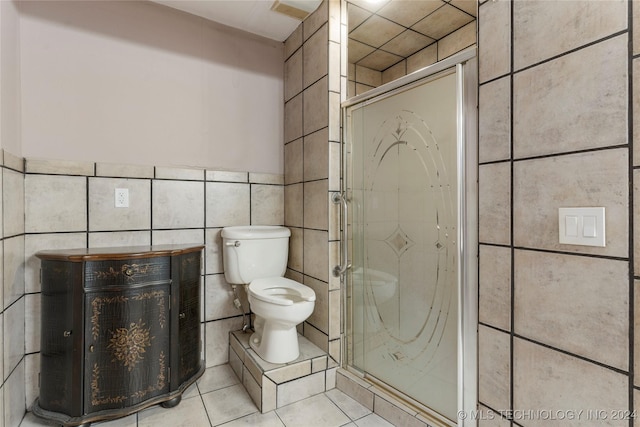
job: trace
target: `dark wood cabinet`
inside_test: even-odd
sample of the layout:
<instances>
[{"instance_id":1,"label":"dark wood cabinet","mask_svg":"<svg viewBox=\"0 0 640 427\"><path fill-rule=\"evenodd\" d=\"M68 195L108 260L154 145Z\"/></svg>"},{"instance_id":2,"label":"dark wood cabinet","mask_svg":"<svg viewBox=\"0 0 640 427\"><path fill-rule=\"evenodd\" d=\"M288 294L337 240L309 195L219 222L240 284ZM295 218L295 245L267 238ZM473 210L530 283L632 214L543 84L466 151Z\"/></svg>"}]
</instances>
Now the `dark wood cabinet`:
<instances>
[{"instance_id":1,"label":"dark wood cabinet","mask_svg":"<svg viewBox=\"0 0 640 427\"><path fill-rule=\"evenodd\" d=\"M67 426L86 425L94 421L122 417L159 402L168 408L178 404L185 389L201 376L205 368L201 355L200 304L202 246L165 245L159 246L41 251L35 255L41 259L41 341L40 394L33 406L34 414Z\"/></svg>"}]
</instances>

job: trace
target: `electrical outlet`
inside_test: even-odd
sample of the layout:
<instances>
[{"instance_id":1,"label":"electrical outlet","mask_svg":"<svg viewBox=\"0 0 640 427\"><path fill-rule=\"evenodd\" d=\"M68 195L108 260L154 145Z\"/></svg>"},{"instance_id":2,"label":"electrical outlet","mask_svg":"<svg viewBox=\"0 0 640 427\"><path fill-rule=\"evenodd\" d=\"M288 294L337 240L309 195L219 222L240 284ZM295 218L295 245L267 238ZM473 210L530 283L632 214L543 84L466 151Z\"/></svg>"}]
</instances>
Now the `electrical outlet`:
<instances>
[{"instance_id":1,"label":"electrical outlet","mask_svg":"<svg viewBox=\"0 0 640 427\"><path fill-rule=\"evenodd\" d=\"M115 191L115 207L118 208L118 207L127 208L129 207L129 193L128 189L124 188L116 188Z\"/></svg>"}]
</instances>

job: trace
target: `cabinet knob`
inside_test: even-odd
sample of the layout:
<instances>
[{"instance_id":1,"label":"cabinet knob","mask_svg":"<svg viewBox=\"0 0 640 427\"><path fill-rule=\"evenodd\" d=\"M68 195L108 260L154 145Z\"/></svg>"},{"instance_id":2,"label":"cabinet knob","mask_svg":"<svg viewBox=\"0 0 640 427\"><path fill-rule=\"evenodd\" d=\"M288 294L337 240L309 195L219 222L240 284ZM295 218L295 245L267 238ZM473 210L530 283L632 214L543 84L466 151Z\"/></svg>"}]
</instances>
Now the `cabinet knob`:
<instances>
[{"instance_id":1,"label":"cabinet knob","mask_svg":"<svg viewBox=\"0 0 640 427\"><path fill-rule=\"evenodd\" d=\"M128 276L132 276L134 273L133 269L129 268L128 268L123 272Z\"/></svg>"},{"instance_id":2,"label":"cabinet knob","mask_svg":"<svg viewBox=\"0 0 640 427\"><path fill-rule=\"evenodd\" d=\"M184 313L179 313L179 318L182 319L186 318L186 314Z\"/></svg>"},{"instance_id":3,"label":"cabinet knob","mask_svg":"<svg viewBox=\"0 0 640 427\"><path fill-rule=\"evenodd\" d=\"M92 354L94 351L94 346L93 344L89 346L89 350Z\"/></svg>"},{"instance_id":4,"label":"cabinet knob","mask_svg":"<svg viewBox=\"0 0 640 427\"><path fill-rule=\"evenodd\" d=\"M66 331L64 331L63 334L64 337L69 337L72 333L72 331L68 330Z\"/></svg>"}]
</instances>

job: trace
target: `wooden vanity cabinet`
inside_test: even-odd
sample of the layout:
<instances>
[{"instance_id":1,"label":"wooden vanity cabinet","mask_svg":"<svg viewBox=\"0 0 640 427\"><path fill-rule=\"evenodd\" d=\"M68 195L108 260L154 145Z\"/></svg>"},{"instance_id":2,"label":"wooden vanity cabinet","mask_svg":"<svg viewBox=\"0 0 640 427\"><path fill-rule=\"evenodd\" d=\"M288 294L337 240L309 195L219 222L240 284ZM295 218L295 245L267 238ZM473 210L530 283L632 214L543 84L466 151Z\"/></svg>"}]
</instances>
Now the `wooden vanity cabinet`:
<instances>
[{"instance_id":1,"label":"wooden vanity cabinet","mask_svg":"<svg viewBox=\"0 0 640 427\"><path fill-rule=\"evenodd\" d=\"M201 264L203 246L166 245L156 246L44 251L35 254L41 261L41 319L40 392L32 410L37 416L55 421L66 426L87 425L94 421L123 417L159 402L168 408L178 404L185 389L201 376L205 368L202 358L200 310Z\"/></svg>"}]
</instances>

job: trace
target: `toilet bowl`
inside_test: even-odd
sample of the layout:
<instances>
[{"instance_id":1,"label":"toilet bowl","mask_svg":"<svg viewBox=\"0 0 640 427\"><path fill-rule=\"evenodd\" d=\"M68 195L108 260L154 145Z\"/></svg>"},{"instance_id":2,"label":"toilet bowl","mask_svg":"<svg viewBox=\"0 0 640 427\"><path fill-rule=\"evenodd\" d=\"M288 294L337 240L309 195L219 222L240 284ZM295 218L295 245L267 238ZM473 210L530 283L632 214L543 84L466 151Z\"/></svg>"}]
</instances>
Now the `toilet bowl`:
<instances>
[{"instance_id":1,"label":"toilet bowl","mask_svg":"<svg viewBox=\"0 0 640 427\"><path fill-rule=\"evenodd\" d=\"M352 277L352 285L355 293L363 296L363 302L355 305L354 310L356 316L360 319L367 319L368 323L367 326L370 332L376 332L382 328L382 322L389 309L393 309L393 307L387 307L387 302L391 301L396 295L398 284L398 278L391 274L381 271L373 269L361 267L354 269Z\"/></svg>"},{"instance_id":2,"label":"toilet bowl","mask_svg":"<svg viewBox=\"0 0 640 427\"><path fill-rule=\"evenodd\" d=\"M370 268L364 269L361 267L354 270L353 275L353 280L366 284L367 287L371 289L373 296L378 303L383 303L391 299L396 293L398 282L398 278L393 275L392 274Z\"/></svg>"},{"instance_id":3,"label":"toilet bowl","mask_svg":"<svg viewBox=\"0 0 640 427\"><path fill-rule=\"evenodd\" d=\"M296 359L299 355L299 347L296 326L308 318L313 312L316 297L314 291L310 288L292 280L282 277L256 279L248 285L248 297L250 306L256 317L254 332L249 340L250 345L261 358L272 363L285 363Z\"/></svg>"},{"instance_id":4,"label":"toilet bowl","mask_svg":"<svg viewBox=\"0 0 640 427\"><path fill-rule=\"evenodd\" d=\"M315 304L315 294L313 289L293 280L283 277L288 257L288 243L290 232L289 228L277 226L236 226L223 228L222 233L225 277L228 283L245 285L251 310L255 315L254 331L249 340L251 348L264 360L271 363L286 363L296 359L299 355L299 347L296 326L304 321L312 314Z\"/></svg>"}]
</instances>

